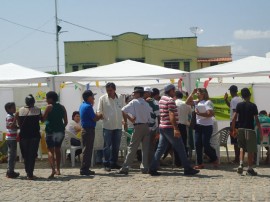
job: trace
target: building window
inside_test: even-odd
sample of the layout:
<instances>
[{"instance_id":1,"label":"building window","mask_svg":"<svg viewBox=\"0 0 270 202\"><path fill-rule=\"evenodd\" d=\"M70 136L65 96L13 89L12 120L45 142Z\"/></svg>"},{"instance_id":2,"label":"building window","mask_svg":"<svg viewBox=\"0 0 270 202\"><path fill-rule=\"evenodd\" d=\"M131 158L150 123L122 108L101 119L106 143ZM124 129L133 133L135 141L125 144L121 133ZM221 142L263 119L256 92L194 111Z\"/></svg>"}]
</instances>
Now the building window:
<instances>
[{"instance_id":1,"label":"building window","mask_svg":"<svg viewBox=\"0 0 270 202\"><path fill-rule=\"evenodd\" d=\"M179 62L164 62L164 67L168 68L177 69L179 70Z\"/></svg>"},{"instance_id":2,"label":"building window","mask_svg":"<svg viewBox=\"0 0 270 202\"><path fill-rule=\"evenodd\" d=\"M74 72L79 70L79 66L77 65L73 65L72 68L73 73Z\"/></svg>"},{"instance_id":3,"label":"building window","mask_svg":"<svg viewBox=\"0 0 270 202\"><path fill-rule=\"evenodd\" d=\"M218 65L218 62L210 62L210 66Z\"/></svg>"},{"instance_id":4,"label":"building window","mask_svg":"<svg viewBox=\"0 0 270 202\"><path fill-rule=\"evenodd\" d=\"M190 72L190 62L184 62L184 71Z\"/></svg>"},{"instance_id":5,"label":"building window","mask_svg":"<svg viewBox=\"0 0 270 202\"><path fill-rule=\"evenodd\" d=\"M86 64L88 65L83 65L83 69L87 69L97 67L97 65L95 64Z\"/></svg>"}]
</instances>

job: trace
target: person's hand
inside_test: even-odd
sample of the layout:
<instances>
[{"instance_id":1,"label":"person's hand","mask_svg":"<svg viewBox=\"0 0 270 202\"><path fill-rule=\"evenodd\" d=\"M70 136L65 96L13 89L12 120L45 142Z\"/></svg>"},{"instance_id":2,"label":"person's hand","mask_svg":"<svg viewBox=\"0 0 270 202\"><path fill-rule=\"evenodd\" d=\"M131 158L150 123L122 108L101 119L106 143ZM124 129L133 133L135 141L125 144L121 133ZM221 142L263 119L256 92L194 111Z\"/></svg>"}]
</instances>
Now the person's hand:
<instances>
[{"instance_id":1,"label":"person's hand","mask_svg":"<svg viewBox=\"0 0 270 202\"><path fill-rule=\"evenodd\" d=\"M235 138L237 137L238 131L237 129L233 129L231 133L231 136Z\"/></svg>"},{"instance_id":2,"label":"person's hand","mask_svg":"<svg viewBox=\"0 0 270 202\"><path fill-rule=\"evenodd\" d=\"M228 93L226 92L224 96L224 100L227 100L228 98Z\"/></svg>"},{"instance_id":3,"label":"person's hand","mask_svg":"<svg viewBox=\"0 0 270 202\"><path fill-rule=\"evenodd\" d=\"M200 114L199 110L195 108L195 112L197 115L201 115Z\"/></svg>"},{"instance_id":4,"label":"person's hand","mask_svg":"<svg viewBox=\"0 0 270 202\"><path fill-rule=\"evenodd\" d=\"M136 117L131 117L130 120L133 124L135 123L136 119Z\"/></svg>"},{"instance_id":5,"label":"person's hand","mask_svg":"<svg viewBox=\"0 0 270 202\"><path fill-rule=\"evenodd\" d=\"M179 130L180 129L174 129L174 137L176 138L180 138L181 134Z\"/></svg>"},{"instance_id":6,"label":"person's hand","mask_svg":"<svg viewBox=\"0 0 270 202\"><path fill-rule=\"evenodd\" d=\"M126 122L123 123L124 127L124 131L126 131L127 133L128 129L128 126Z\"/></svg>"},{"instance_id":7,"label":"person's hand","mask_svg":"<svg viewBox=\"0 0 270 202\"><path fill-rule=\"evenodd\" d=\"M197 88L195 88L192 93L194 96L197 92Z\"/></svg>"}]
</instances>

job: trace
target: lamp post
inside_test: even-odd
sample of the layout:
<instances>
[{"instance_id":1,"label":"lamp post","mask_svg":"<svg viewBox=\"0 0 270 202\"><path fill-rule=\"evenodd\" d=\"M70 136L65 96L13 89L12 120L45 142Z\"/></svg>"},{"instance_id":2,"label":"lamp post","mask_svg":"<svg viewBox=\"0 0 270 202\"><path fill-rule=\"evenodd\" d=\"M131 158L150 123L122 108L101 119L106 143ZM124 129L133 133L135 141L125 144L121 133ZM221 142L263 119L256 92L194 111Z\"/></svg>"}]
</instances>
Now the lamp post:
<instances>
[{"instance_id":1,"label":"lamp post","mask_svg":"<svg viewBox=\"0 0 270 202\"><path fill-rule=\"evenodd\" d=\"M56 30L56 52L57 68L57 73L58 75L60 71L59 70L59 33L61 29L61 28L58 24L57 8L57 0L55 0L55 22L56 26L55 24Z\"/></svg>"}]
</instances>

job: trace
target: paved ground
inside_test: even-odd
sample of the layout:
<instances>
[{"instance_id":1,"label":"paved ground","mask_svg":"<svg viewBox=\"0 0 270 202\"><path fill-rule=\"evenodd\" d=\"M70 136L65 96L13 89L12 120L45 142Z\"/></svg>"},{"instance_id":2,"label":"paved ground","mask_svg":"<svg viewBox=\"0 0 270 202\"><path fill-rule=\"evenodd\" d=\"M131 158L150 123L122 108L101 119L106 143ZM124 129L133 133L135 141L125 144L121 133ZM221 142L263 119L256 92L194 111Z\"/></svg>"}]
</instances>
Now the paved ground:
<instances>
[{"instance_id":1,"label":"paved ground","mask_svg":"<svg viewBox=\"0 0 270 202\"><path fill-rule=\"evenodd\" d=\"M17 179L6 179L5 174L6 164L0 164L0 201L97 201L270 201L270 166L260 166L257 170L260 175L256 177L244 176L239 176L235 171L236 165L221 164L219 170L213 170L209 164L208 169L203 169L199 175L192 177L183 176L183 170L176 168L174 169L170 166L163 167L162 176L158 177L153 177L141 174L138 169L138 163L134 163L134 168L128 176L120 176L113 173L108 174L99 167L95 167L96 177L82 177L78 175L79 171L79 163L75 168L71 168L68 161L62 171L62 175L52 180L46 179L50 173L46 159L37 162L35 174L40 178L34 181L26 180L22 162L17 164L17 171L21 172L21 177Z\"/></svg>"}]
</instances>

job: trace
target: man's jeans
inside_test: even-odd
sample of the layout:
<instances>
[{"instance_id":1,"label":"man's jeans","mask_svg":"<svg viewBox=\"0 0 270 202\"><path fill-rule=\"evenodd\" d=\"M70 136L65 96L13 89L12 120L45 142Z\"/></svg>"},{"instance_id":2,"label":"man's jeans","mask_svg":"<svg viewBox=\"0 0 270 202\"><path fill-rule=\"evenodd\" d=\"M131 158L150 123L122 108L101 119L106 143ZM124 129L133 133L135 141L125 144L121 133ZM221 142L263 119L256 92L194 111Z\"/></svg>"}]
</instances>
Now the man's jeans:
<instances>
[{"instance_id":1,"label":"man's jeans","mask_svg":"<svg viewBox=\"0 0 270 202\"><path fill-rule=\"evenodd\" d=\"M187 156L183 142L182 138L175 138L174 135L174 131L172 128L168 128L164 129L160 128L160 137L158 147L154 156L150 169L152 171L156 171L159 165L159 162L161 157L167 149L168 143L172 143L171 144L177 153L181 160L183 168L185 169L189 169L190 168L190 164L187 158Z\"/></svg>"},{"instance_id":2,"label":"man's jeans","mask_svg":"<svg viewBox=\"0 0 270 202\"><path fill-rule=\"evenodd\" d=\"M104 162L104 166L108 166L108 167L112 165L112 166L117 164L119 151L120 143L121 142L122 130L120 129L111 130L103 129L104 145L103 153L104 159L103 164Z\"/></svg>"},{"instance_id":3,"label":"man's jeans","mask_svg":"<svg viewBox=\"0 0 270 202\"><path fill-rule=\"evenodd\" d=\"M10 173L14 172L16 160L17 154L17 141L15 140L7 140L6 143L7 141L8 151L8 164L7 171Z\"/></svg>"}]
</instances>

